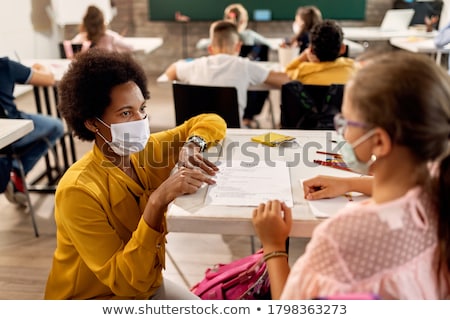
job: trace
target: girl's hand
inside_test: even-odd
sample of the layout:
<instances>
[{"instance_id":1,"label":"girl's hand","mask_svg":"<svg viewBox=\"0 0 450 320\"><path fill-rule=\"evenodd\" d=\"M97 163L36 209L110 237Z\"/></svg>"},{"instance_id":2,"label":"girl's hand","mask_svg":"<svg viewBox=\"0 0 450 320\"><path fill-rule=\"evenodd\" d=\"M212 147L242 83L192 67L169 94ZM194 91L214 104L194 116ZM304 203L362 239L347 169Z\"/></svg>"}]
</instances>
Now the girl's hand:
<instances>
[{"instance_id":1,"label":"girl's hand","mask_svg":"<svg viewBox=\"0 0 450 320\"><path fill-rule=\"evenodd\" d=\"M267 204L260 204L259 207L253 210L252 221L256 232L263 246L265 251L269 252L274 251L286 251L286 239L288 238L292 223L292 214L291 210L285 203L278 200L267 201Z\"/></svg>"},{"instance_id":2,"label":"girl's hand","mask_svg":"<svg viewBox=\"0 0 450 320\"><path fill-rule=\"evenodd\" d=\"M333 198L344 194L349 191L348 179L339 177L327 176L319 175L319 176L303 181L304 196L306 200L314 200L326 198Z\"/></svg>"}]
</instances>

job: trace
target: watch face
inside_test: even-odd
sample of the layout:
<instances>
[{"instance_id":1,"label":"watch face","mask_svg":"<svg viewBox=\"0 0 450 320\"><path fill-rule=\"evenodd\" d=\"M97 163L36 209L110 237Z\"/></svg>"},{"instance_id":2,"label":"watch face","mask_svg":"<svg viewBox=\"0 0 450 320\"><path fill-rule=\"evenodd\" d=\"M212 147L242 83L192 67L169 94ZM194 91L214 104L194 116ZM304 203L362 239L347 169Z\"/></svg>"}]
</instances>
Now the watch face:
<instances>
[{"instance_id":1,"label":"watch face","mask_svg":"<svg viewBox=\"0 0 450 320\"><path fill-rule=\"evenodd\" d=\"M197 136L193 136L189 138L188 141L191 142L195 143L196 145L200 147L200 151L204 151L206 148L206 142L200 137Z\"/></svg>"}]
</instances>

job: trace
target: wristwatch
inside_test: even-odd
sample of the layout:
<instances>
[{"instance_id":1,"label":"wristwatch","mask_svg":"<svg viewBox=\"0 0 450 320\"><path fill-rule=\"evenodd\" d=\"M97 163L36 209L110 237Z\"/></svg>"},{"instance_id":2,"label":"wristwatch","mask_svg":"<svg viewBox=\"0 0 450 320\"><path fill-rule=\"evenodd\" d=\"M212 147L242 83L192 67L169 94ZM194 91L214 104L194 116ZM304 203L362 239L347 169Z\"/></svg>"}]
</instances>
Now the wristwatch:
<instances>
[{"instance_id":1,"label":"wristwatch","mask_svg":"<svg viewBox=\"0 0 450 320\"><path fill-rule=\"evenodd\" d=\"M195 136L195 135L188 138L187 142L191 142L195 144L199 147L200 147L200 152L202 152L206 149L207 145L206 141L202 138L199 136Z\"/></svg>"}]
</instances>

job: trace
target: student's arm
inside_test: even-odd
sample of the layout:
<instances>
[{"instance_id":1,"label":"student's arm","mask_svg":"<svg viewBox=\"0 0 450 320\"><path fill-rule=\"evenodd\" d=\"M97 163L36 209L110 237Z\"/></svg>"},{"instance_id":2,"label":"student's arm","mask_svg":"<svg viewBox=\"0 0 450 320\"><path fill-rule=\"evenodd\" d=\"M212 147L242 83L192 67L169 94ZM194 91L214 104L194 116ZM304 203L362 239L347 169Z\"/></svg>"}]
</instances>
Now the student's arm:
<instances>
[{"instance_id":1,"label":"student's arm","mask_svg":"<svg viewBox=\"0 0 450 320\"><path fill-rule=\"evenodd\" d=\"M372 193L372 187L373 177L337 177L320 175L313 178L303 181L304 197L309 200L314 200L326 198L333 198L351 191L359 192L370 196Z\"/></svg>"},{"instance_id":2,"label":"student's arm","mask_svg":"<svg viewBox=\"0 0 450 320\"><path fill-rule=\"evenodd\" d=\"M176 70L176 63L172 63L167 69L165 72L166 75L170 81L178 80Z\"/></svg>"},{"instance_id":3,"label":"student's arm","mask_svg":"<svg viewBox=\"0 0 450 320\"><path fill-rule=\"evenodd\" d=\"M290 81L292 81L291 80L286 73L282 72L280 72L270 71L264 83L272 86L281 88L282 85Z\"/></svg>"},{"instance_id":4,"label":"student's arm","mask_svg":"<svg viewBox=\"0 0 450 320\"><path fill-rule=\"evenodd\" d=\"M125 41L124 37L119 34L116 32L109 30L108 29L108 34L110 34L111 35L113 40L113 44L115 48L118 52L132 52L134 48L133 47L133 46Z\"/></svg>"},{"instance_id":5,"label":"student's arm","mask_svg":"<svg viewBox=\"0 0 450 320\"><path fill-rule=\"evenodd\" d=\"M87 36L85 32L81 32L79 33L72 38L71 41L73 43L84 43L82 42L87 41Z\"/></svg>"},{"instance_id":6,"label":"student's arm","mask_svg":"<svg viewBox=\"0 0 450 320\"><path fill-rule=\"evenodd\" d=\"M449 43L450 43L450 23L443 28L439 31L434 40L436 46L438 47L442 47Z\"/></svg>"},{"instance_id":7,"label":"student's arm","mask_svg":"<svg viewBox=\"0 0 450 320\"><path fill-rule=\"evenodd\" d=\"M43 86L51 86L55 84L55 80L54 75L48 68L40 64L35 64L31 67L32 71L31 77L27 84L29 84Z\"/></svg>"},{"instance_id":8,"label":"student's arm","mask_svg":"<svg viewBox=\"0 0 450 320\"><path fill-rule=\"evenodd\" d=\"M266 38L260 34L252 30L251 31L251 37L253 37L254 43L257 45L267 45L269 48L274 49L278 49L272 47L270 41Z\"/></svg>"},{"instance_id":9,"label":"student's arm","mask_svg":"<svg viewBox=\"0 0 450 320\"><path fill-rule=\"evenodd\" d=\"M253 209L252 222L256 232L262 244L265 257L275 252L286 252L286 243L292 224L292 213L290 208L284 203L277 200L273 200L264 204L260 204L257 209ZM290 270L288 260L285 255L274 255L266 261L269 275L272 299L279 299L286 283Z\"/></svg>"}]
</instances>

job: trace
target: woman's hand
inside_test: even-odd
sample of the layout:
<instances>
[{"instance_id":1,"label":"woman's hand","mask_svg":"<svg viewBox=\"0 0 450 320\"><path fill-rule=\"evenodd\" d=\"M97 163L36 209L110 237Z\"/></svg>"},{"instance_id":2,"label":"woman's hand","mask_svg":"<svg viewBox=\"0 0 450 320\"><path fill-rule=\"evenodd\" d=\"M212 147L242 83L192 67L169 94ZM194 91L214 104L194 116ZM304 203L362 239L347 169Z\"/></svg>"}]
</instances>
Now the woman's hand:
<instances>
[{"instance_id":1,"label":"woman's hand","mask_svg":"<svg viewBox=\"0 0 450 320\"><path fill-rule=\"evenodd\" d=\"M264 252L282 251L286 251L286 239L288 238L292 223L292 213L290 208L283 202L277 200L267 201L267 204L260 204L259 207L253 210L252 221L257 234L264 248Z\"/></svg>"},{"instance_id":2,"label":"woman's hand","mask_svg":"<svg viewBox=\"0 0 450 320\"><path fill-rule=\"evenodd\" d=\"M215 184L215 180L211 179L211 177L198 168L193 168L181 167L157 188L154 193L159 193L158 197L161 199L165 199L165 205L167 205L177 197L182 195L195 193L201 186L205 183L209 185Z\"/></svg>"},{"instance_id":3,"label":"woman's hand","mask_svg":"<svg viewBox=\"0 0 450 320\"><path fill-rule=\"evenodd\" d=\"M156 230L160 230L161 223L165 212L169 203L179 196L194 193L205 183L209 185L216 184L213 179L198 168L191 168L181 167L173 174L168 177L150 196L145 210L144 211L143 218L149 226Z\"/></svg>"},{"instance_id":4,"label":"woman's hand","mask_svg":"<svg viewBox=\"0 0 450 320\"><path fill-rule=\"evenodd\" d=\"M194 168L199 168L203 170L207 174L211 176L215 175L218 170L217 166L208 160L204 158L199 148L196 144L192 142L187 142L181 149L179 155L179 160L178 165L179 167Z\"/></svg>"}]
</instances>

